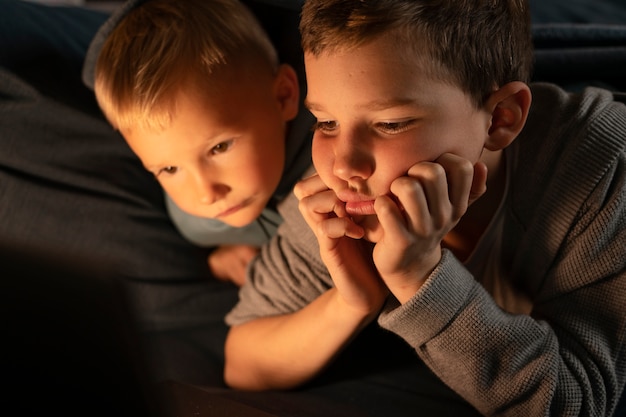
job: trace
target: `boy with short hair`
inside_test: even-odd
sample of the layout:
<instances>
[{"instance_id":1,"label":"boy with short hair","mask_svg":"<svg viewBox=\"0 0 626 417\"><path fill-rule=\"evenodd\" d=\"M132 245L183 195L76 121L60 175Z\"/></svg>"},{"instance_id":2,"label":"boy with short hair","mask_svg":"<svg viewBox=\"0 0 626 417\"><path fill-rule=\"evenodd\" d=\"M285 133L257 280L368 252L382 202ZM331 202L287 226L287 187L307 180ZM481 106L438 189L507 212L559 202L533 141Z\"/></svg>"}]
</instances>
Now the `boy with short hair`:
<instances>
[{"instance_id":1,"label":"boy with short hair","mask_svg":"<svg viewBox=\"0 0 626 417\"><path fill-rule=\"evenodd\" d=\"M249 389L287 388L302 384L323 371L361 330L374 321L403 338L442 381L485 415L612 415L626 380L626 259L623 254L626 240L626 108L611 92L592 88L576 96L548 84L528 85L532 56L528 3L520 0L467 1L392 0L388 1L306 0L301 25L308 87L307 105L317 119L312 154L317 173L295 186L300 208L314 235L307 233L295 214L284 213L285 223L251 269L250 282L242 289L238 306L226 318L231 327L226 344L226 381L232 386ZM381 357L395 354L380 350Z\"/></svg>"},{"instance_id":2,"label":"boy with short hair","mask_svg":"<svg viewBox=\"0 0 626 417\"><path fill-rule=\"evenodd\" d=\"M295 70L289 64L280 64L274 46L252 13L238 0L151 0L147 1L135 0L126 4L98 54L94 86L98 102L109 121L122 135L146 168L153 173L165 191L168 211L179 231L194 244L208 247L221 246L209 255L209 264L215 276L241 285L245 277L245 269L260 245L271 237L282 220L275 210L276 203L283 199L310 164L310 128L312 120L306 111L299 112L299 82Z\"/></svg>"}]
</instances>

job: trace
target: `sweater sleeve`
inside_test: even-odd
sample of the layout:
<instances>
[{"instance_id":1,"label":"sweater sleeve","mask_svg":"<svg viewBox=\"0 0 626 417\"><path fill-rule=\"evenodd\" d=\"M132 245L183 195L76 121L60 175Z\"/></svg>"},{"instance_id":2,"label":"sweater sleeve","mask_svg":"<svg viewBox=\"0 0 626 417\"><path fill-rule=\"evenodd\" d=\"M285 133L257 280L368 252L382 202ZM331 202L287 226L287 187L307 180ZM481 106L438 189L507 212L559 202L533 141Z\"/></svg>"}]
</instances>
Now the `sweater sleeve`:
<instances>
[{"instance_id":1,"label":"sweater sleeve","mask_svg":"<svg viewBox=\"0 0 626 417\"><path fill-rule=\"evenodd\" d=\"M553 388L556 384L555 361L558 356L559 345L556 337L545 322L537 321L529 316L509 314L500 309L492 298L450 252L445 251L441 262L422 289L408 302L401 306L395 301L389 301L379 319L380 325L404 338L438 377L485 415L541 416L550 414L535 407L549 407Z\"/></svg>"},{"instance_id":2,"label":"sweater sleeve","mask_svg":"<svg viewBox=\"0 0 626 417\"><path fill-rule=\"evenodd\" d=\"M233 326L261 317L290 313L301 309L327 290L332 287L332 280L320 257L317 240L298 210L298 201L292 192L279 206L279 210L285 221L279 226L277 235L261 248L261 252L250 265L247 275L247 280L240 290L238 303L226 317L226 324Z\"/></svg>"},{"instance_id":3,"label":"sweater sleeve","mask_svg":"<svg viewBox=\"0 0 626 417\"><path fill-rule=\"evenodd\" d=\"M566 234L546 271L535 270L537 276L524 276L525 280L540 283L532 297L534 306L531 315L512 315L500 309L491 297L451 253L445 251L442 261L419 292L403 306L389 302L378 320L381 326L395 332L407 341L436 375L485 415L526 416L610 416L624 388L626 376L626 255L626 160L623 147L621 153L601 175L592 191L582 201ZM561 220L554 214L554 222Z\"/></svg>"}]
</instances>

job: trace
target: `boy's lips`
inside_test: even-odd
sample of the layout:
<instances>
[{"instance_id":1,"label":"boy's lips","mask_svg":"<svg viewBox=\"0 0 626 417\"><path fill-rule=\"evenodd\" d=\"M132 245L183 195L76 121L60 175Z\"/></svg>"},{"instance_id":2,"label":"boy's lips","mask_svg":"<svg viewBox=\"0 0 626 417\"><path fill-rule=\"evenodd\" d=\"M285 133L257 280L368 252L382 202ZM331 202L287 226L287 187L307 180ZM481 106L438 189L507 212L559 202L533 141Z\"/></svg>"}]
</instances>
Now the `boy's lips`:
<instances>
[{"instance_id":1,"label":"boy's lips","mask_svg":"<svg viewBox=\"0 0 626 417\"><path fill-rule=\"evenodd\" d=\"M240 205L234 206L222 212L215 216L217 218L225 217L230 215L240 210L243 206L241 203Z\"/></svg>"},{"instance_id":2,"label":"boy's lips","mask_svg":"<svg viewBox=\"0 0 626 417\"><path fill-rule=\"evenodd\" d=\"M217 218L222 218L231 215L235 213L241 209L249 205L250 204L250 200L246 200L246 201L231 207L221 212L214 217Z\"/></svg>"},{"instance_id":3,"label":"boy's lips","mask_svg":"<svg viewBox=\"0 0 626 417\"><path fill-rule=\"evenodd\" d=\"M374 205L375 198L369 196L365 196L349 190L345 190L337 193L337 195L340 200L345 202L345 207L347 212L351 215L371 215L375 214Z\"/></svg>"},{"instance_id":4,"label":"boy's lips","mask_svg":"<svg viewBox=\"0 0 626 417\"><path fill-rule=\"evenodd\" d=\"M362 201L346 202L346 212L351 215L371 215L375 214L374 205L374 200L368 200L366 201Z\"/></svg>"}]
</instances>

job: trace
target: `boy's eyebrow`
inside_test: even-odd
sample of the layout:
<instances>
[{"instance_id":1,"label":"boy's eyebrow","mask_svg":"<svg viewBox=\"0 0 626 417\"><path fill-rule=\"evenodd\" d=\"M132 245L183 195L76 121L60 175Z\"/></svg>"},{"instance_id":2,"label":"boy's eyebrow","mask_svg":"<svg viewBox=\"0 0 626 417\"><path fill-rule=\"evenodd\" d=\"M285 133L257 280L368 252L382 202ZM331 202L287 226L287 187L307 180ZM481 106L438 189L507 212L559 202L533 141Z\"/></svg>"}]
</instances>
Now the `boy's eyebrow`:
<instances>
[{"instance_id":1,"label":"boy's eyebrow","mask_svg":"<svg viewBox=\"0 0 626 417\"><path fill-rule=\"evenodd\" d=\"M313 102L309 101L309 99L307 98L305 98L304 103L303 103L306 108L310 110L322 110L322 107L319 105Z\"/></svg>"},{"instance_id":2,"label":"boy's eyebrow","mask_svg":"<svg viewBox=\"0 0 626 417\"><path fill-rule=\"evenodd\" d=\"M419 103L413 98L396 98L392 99L374 100L355 107L368 110L382 110L391 108L396 107L409 106L419 106ZM304 105L307 109L312 110L322 111L325 109L319 104L311 101L307 98L305 98Z\"/></svg>"},{"instance_id":3,"label":"boy's eyebrow","mask_svg":"<svg viewBox=\"0 0 626 417\"><path fill-rule=\"evenodd\" d=\"M411 98L395 98L391 99L374 100L356 107L369 110L382 110L395 107L399 107L411 105L415 106L419 104L415 99Z\"/></svg>"}]
</instances>

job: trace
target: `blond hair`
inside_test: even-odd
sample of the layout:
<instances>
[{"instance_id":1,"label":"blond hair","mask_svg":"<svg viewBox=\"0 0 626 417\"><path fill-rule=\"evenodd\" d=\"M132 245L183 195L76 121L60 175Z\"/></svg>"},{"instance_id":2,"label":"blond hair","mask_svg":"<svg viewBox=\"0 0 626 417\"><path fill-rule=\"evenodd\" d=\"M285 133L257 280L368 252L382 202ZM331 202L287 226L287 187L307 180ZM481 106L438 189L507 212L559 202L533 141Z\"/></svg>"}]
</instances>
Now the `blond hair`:
<instances>
[{"instance_id":1,"label":"blond hair","mask_svg":"<svg viewBox=\"0 0 626 417\"><path fill-rule=\"evenodd\" d=\"M108 120L118 130L139 126L143 128L160 129L167 127L176 111L176 98L183 88L190 88L208 94L212 92L218 73L237 70L258 73L265 71L274 73L278 65L277 54L271 42L259 23L247 8L237 0L150 0L131 10L115 28L105 42L96 62L94 87L98 102Z\"/></svg>"}]
</instances>

